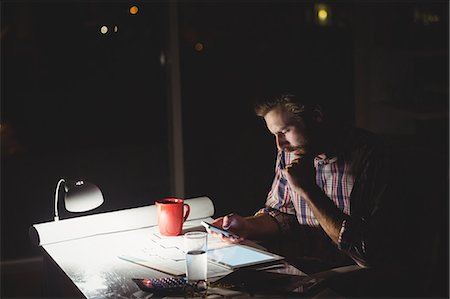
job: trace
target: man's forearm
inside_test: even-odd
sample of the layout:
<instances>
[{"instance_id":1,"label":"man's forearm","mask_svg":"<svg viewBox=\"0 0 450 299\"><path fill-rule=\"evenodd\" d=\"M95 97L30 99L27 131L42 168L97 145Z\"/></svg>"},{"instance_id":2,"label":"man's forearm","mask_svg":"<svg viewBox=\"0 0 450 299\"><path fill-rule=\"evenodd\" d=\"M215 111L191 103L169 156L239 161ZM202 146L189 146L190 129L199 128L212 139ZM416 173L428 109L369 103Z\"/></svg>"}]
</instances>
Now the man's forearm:
<instances>
[{"instance_id":1,"label":"man's forearm","mask_svg":"<svg viewBox=\"0 0 450 299\"><path fill-rule=\"evenodd\" d=\"M342 225L342 223L347 217L339 208L335 206L331 199L326 196L322 190L318 188L315 188L304 194L309 206L312 210L315 216L324 230L327 234L334 242L338 243L339 235Z\"/></svg>"}]
</instances>

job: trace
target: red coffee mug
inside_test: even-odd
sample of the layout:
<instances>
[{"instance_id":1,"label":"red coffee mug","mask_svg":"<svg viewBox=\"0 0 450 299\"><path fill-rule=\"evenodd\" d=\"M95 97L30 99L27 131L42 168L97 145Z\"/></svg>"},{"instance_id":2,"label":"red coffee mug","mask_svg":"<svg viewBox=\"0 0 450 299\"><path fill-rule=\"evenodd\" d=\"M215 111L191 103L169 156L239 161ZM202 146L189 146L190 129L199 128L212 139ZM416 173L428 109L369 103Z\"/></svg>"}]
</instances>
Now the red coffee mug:
<instances>
[{"instance_id":1,"label":"red coffee mug","mask_svg":"<svg viewBox=\"0 0 450 299\"><path fill-rule=\"evenodd\" d=\"M156 201L155 203L157 208L157 218L160 234L166 236L175 236L179 235L182 231L183 224L189 216L190 210L190 206L184 203L183 199L173 198L165 198L165 199ZM186 207L186 212L184 212L184 207Z\"/></svg>"}]
</instances>

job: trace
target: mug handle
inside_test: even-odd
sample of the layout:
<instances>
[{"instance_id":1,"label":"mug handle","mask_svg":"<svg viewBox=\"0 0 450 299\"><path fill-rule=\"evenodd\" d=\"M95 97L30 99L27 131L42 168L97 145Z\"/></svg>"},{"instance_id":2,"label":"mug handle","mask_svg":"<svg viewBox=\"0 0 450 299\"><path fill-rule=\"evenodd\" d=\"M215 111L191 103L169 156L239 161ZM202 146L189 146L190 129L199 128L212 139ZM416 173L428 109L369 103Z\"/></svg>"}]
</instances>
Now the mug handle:
<instances>
[{"instance_id":1,"label":"mug handle","mask_svg":"<svg viewBox=\"0 0 450 299\"><path fill-rule=\"evenodd\" d=\"M184 223L188 217L190 213L190 206L188 204L184 204L184 207L186 207L186 210L185 215L183 221Z\"/></svg>"}]
</instances>

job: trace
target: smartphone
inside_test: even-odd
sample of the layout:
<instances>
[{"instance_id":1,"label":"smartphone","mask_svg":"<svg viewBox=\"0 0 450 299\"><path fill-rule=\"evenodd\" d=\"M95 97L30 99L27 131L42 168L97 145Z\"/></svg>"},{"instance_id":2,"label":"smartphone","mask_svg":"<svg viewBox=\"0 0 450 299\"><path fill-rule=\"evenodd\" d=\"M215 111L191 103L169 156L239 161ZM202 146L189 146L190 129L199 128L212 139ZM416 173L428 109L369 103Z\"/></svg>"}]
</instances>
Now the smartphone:
<instances>
[{"instance_id":1,"label":"smartphone","mask_svg":"<svg viewBox=\"0 0 450 299\"><path fill-rule=\"evenodd\" d=\"M218 227L204 221L201 221L201 224L207 229L216 233L218 233L223 235L226 237L231 237L237 239L241 238L236 234L230 231Z\"/></svg>"}]
</instances>

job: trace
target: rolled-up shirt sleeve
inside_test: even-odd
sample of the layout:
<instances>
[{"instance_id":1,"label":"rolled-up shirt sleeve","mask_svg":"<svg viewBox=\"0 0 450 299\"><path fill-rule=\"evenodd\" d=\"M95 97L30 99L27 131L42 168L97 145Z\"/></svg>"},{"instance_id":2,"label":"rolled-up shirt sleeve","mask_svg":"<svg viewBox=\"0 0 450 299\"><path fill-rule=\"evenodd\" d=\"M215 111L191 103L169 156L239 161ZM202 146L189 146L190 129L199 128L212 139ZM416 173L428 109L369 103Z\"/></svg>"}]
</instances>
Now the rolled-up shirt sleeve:
<instances>
[{"instance_id":1,"label":"rolled-up shirt sleeve","mask_svg":"<svg viewBox=\"0 0 450 299\"><path fill-rule=\"evenodd\" d=\"M266 207L261 209L254 215L265 214L266 214L270 216L277 222L280 232L284 234L291 230L293 226L298 226L298 224L297 219L295 214L289 214L281 212L278 210L270 207Z\"/></svg>"},{"instance_id":2,"label":"rolled-up shirt sleeve","mask_svg":"<svg viewBox=\"0 0 450 299\"><path fill-rule=\"evenodd\" d=\"M342 223L337 244L338 248L349 256L359 265L363 267L370 267L379 265L384 263L386 258L391 254L391 244L396 236L395 232L397 228L393 226L396 216L394 206L394 198L389 187L388 180L388 174L384 157L376 156L371 153L363 171L352 193L352 203L353 207L352 212Z\"/></svg>"},{"instance_id":3,"label":"rolled-up shirt sleeve","mask_svg":"<svg viewBox=\"0 0 450 299\"><path fill-rule=\"evenodd\" d=\"M394 218L386 213L379 211L368 220L361 217L349 217L342 222L337 244L339 250L343 251L357 263L360 267L372 267L376 266L389 265L398 255L394 250L394 243L396 243L401 230L401 226L399 221L395 222Z\"/></svg>"},{"instance_id":4,"label":"rolled-up shirt sleeve","mask_svg":"<svg viewBox=\"0 0 450 299\"><path fill-rule=\"evenodd\" d=\"M364 267L368 267L369 265L367 261L366 254L366 246L365 225L363 219L354 219L350 218L343 221L340 231L338 241L338 246L339 250L346 252L359 266Z\"/></svg>"}]
</instances>

